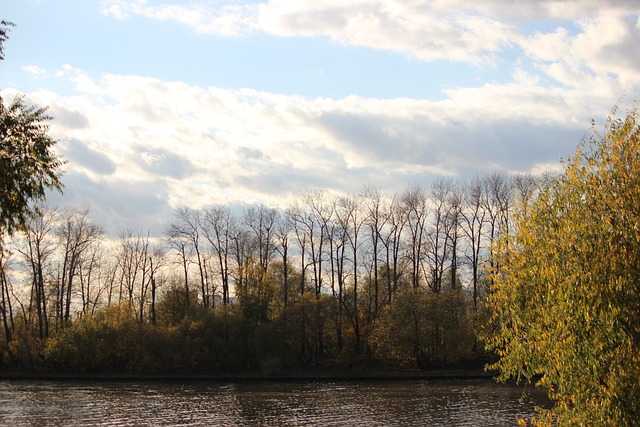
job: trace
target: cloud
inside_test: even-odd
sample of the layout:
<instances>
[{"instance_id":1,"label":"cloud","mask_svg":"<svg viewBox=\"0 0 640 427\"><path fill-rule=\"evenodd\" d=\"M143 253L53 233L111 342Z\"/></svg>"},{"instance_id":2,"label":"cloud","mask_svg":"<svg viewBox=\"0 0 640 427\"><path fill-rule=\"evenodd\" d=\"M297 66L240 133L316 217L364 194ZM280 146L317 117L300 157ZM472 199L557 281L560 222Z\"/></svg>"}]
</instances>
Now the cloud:
<instances>
[{"instance_id":1,"label":"cloud","mask_svg":"<svg viewBox=\"0 0 640 427\"><path fill-rule=\"evenodd\" d=\"M32 75L33 77L37 78L41 78L45 76L46 74L45 70L40 67L36 65L26 65L22 67L22 70Z\"/></svg>"},{"instance_id":2,"label":"cloud","mask_svg":"<svg viewBox=\"0 0 640 427\"><path fill-rule=\"evenodd\" d=\"M192 164L190 160L183 156L165 149L161 149L150 147L139 147L139 156L138 165L149 174L176 179L184 179L196 173L197 171L196 167Z\"/></svg>"},{"instance_id":3,"label":"cloud","mask_svg":"<svg viewBox=\"0 0 640 427\"><path fill-rule=\"evenodd\" d=\"M89 124L87 117L81 112L64 105L58 105L48 109L48 113L55 119L57 123L71 129L81 129L87 127Z\"/></svg>"},{"instance_id":4,"label":"cloud","mask_svg":"<svg viewBox=\"0 0 640 427\"><path fill-rule=\"evenodd\" d=\"M627 91L632 91L640 82L640 41L639 8L634 16L610 11L603 11L596 15L576 21L580 31L574 34L564 27L559 27L552 33L536 33L521 43L523 50L551 77L562 84L575 87L583 87L591 91L598 90L602 84L609 86L614 79Z\"/></svg>"},{"instance_id":5,"label":"cloud","mask_svg":"<svg viewBox=\"0 0 640 427\"><path fill-rule=\"evenodd\" d=\"M102 3L102 12L123 20L134 15L161 20L175 20L191 27L194 31L222 36L239 36L258 32L288 37L326 37L340 44L392 51L425 61L445 60L481 64L499 65L498 54L514 48L524 49L537 60L547 60L550 54L563 52L579 62L589 56L589 65L596 64L592 71L600 73L632 74L630 84L638 84L638 55L624 54L626 48L637 51L638 16L640 9L635 1L568 0L560 2L553 0L514 2L507 0L490 0L481 2L466 0L438 0L429 2L392 0L355 0L347 2L336 0L315 1L311 0L271 0L264 2L193 2L185 4L151 4L143 0L116 0ZM556 22L559 30L549 33L526 34L523 24L529 22ZM560 25L571 22L578 23L578 34L571 35Z\"/></svg>"},{"instance_id":6,"label":"cloud","mask_svg":"<svg viewBox=\"0 0 640 427\"><path fill-rule=\"evenodd\" d=\"M94 221L104 227L108 236L114 238L127 229L144 232L149 231L152 236L161 236L166 228L168 218L172 217L172 208L169 203L167 195L167 186L161 181L141 183L118 177L108 180L95 180L85 173L74 171L63 176L64 189L62 195L58 193L51 193L47 195L48 204L52 206L67 206L90 210Z\"/></svg>"},{"instance_id":7,"label":"cloud","mask_svg":"<svg viewBox=\"0 0 640 427\"><path fill-rule=\"evenodd\" d=\"M238 36L259 32L282 36L327 37L340 44L395 51L423 60L449 59L454 61L483 62L492 61L492 53L511 43L516 34L512 25L500 22L473 9L463 8L459 12L440 5L429 7L423 5L391 0L374 2L363 0L346 2L335 0L319 2L308 0L295 1L273 0L263 3L237 3L221 4L201 3L149 5L146 1L136 0L131 1L117 0L102 3L102 12L118 19L126 19L132 16L140 16L160 20L174 20L191 27L194 31L222 36Z\"/></svg>"},{"instance_id":8,"label":"cloud","mask_svg":"<svg viewBox=\"0 0 640 427\"><path fill-rule=\"evenodd\" d=\"M45 91L32 92L29 97L41 105L49 105L54 119L51 128L69 162L65 179L70 200L90 200L103 215L127 222L127 216L141 215L140 224L158 224L162 213L181 204L197 207L213 203L242 203L256 201L276 204L308 188L322 188L328 191L356 191L367 183L395 192L412 182L427 182L437 175L466 176L501 170L538 173L554 168L560 157L571 153L593 118L603 117L621 95L640 85L639 27L636 6L629 2L606 4L601 1L528 2L515 4L505 0L479 2L440 0L429 2L401 1L271 1L260 3L190 3L175 5L139 0L102 2L102 12L120 20L140 16L161 20L176 20L200 32L229 37L264 33L287 37L324 37L339 44L394 51L423 61L444 60L469 62L491 68L509 60L514 63L510 80L446 88L441 100L405 98L375 99L356 96L312 99L248 89L235 90L200 86L142 76L111 74L95 77L68 64L61 67L55 78L75 86L75 94L64 96ZM546 31L528 32L523 21L547 20Z\"/></svg>"},{"instance_id":9,"label":"cloud","mask_svg":"<svg viewBox=\"0 0 640 427\"><path fill-rule=\"evenodd\" d=\"M97 210L127 223L127 217L139 212L148 224L160 223L159 215L179 205L198 207L216 203L280 203L308 188L322 188L331 192L356 191L366 184L377 185L390 192L400 191L409 182L427 182L437 175L466 176L500 170L537 172L572 152L593 117L600 117L611 108L611 97L586 97L570 88L541 88L525 76L509 84L489 84L474 88L448 89L446 100L434 101L407 98L375 99L358 97L310 99L245 89L239 90L195 86L145 77L108 74L99 79L76 79L74 72L63 77L76 84L76 94L67 97L37 91L29 95L36 102L40 96L55 111L65 111L73 104L82 109L85 126L70 126L69 120L54 120L51 125L52 134L63 141L61 148L69 161L64 179L70 200L91 200Z\"/></svg>"},{"instance_id":10,"label":"cloud","mask_svg":"<svg viewBox=\"0 0 640 427\"><path fill-rule=\"evenodd\" d=\"M231 4L215 7L205 4L192 3L185 5L179 5L163 4L155 6L149 6L145 0L136 0L130 1L116 0L103 2L101 8L102 14L111 15L120 20L131 18L131 16L136 15L163 21L174 20L186 25L201 33L211 33L226 36L234 36L242 34L250 30L255 24L256 6L251 4L243 5Z\"/></svg>"},{"instance_id":11,"label":"cloud","mask_svg":"<svg viewBox=\"0 0 640 427\"><path fill-rule=\"evenodd\" d=\"M70 162L75 165L78 165L84 168L89 172L99 175L113 175L116 171L116 165L108 156L101 152L90 147L89 145L78 140L70 140L65 145L67 149L63 149L63 156Z\"/></svg>"},{"instance_id":12,"label":"cloud","mask_svg":"<svg viewBox=\"0 0 640 427\"><path fill-rule=\"evenodd\" d=\"M472 63L479 68L500 70L500 80L446 87L438 99L397 98L379 99L357 96L334 98L309 98L248 89L209 87L149 77L111 73L95 76L72 65L64 65L48 78L75 90L67 95L41 90L28 93L29 101L50 107L52 135L60 141L58 149L67 160L64 197L52 196L53 203L88 205L113 236L126 226L161 233L174 207L185 205L196 208L216 203L234 205L255 202L277 205L312 187L331 192L357 191L371 184L393 194L412 182L427 185L437 176L468 177L500 170L539 173L558 168L560 158L571 154L593 119L602 119L623 94L633 93L640 85L640 26L638 1L571 0L514 2L510 0L356 1L273 0L261 2L227 1L163 2L150 0L113 0L101 2L102 12L116 19L147 19L178 22L196 31L218 37L319 37L339 45L398 52L415 61L448 61ZM42 76L42 69L28 65L25 72ZM15 89L4 89L2 97L15 93Z\"/></svg>"}]
</instances>

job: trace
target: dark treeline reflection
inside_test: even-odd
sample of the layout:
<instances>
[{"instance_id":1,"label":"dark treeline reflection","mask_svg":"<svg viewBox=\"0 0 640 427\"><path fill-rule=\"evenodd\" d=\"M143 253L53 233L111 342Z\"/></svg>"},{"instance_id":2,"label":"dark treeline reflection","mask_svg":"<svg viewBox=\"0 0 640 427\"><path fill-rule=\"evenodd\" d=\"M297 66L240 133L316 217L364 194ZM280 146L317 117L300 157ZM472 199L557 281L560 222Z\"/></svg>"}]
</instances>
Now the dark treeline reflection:
<instances>
[{"instance_id":1,"label":"dark treeline reflection","mask_svg":"<svg viewBox=\"0 0 640 427\"><path fill-rule=\"evenodd\" d=\"M501 234L508 232L514 205L531 196L537 183L530 177L495 174L464 182L441 178L428 188L412 186L390 198L369 187L357 195L329 196L321 191L308 191L282 210L254 204L238 214L227 206L177 209L162 238L153 238L144 232L126 230L116 240L106 238L100 225L92 222L88 211L48 209L5 246L0 256L2 363L9 368L79 372L202 373L250 371L268 374L291 372L313 365L358 370L392 367L435 369L483 365L488 356L474 333L483 323L483 297L492 286L487 272L493 264L492 245Z\"/></svg>"}]
</instances>

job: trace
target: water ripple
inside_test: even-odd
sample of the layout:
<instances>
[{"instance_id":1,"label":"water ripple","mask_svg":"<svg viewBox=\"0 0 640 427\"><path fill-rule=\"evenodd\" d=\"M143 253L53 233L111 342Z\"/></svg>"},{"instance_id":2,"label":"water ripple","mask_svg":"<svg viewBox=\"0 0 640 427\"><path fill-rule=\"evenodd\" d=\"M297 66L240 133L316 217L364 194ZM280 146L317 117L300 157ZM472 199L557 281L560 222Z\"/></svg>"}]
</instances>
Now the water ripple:
<instances>
[{"instance_id":1,"label":"water ripple","mask_svg":"<svg viewBox=\"0 0 640 427\"><path fill-rule=\"evenodd\" d=\"M272 426L276 425L297 426L315 425L332 426L413 426L417 425L440 426L496 426L515 425L517 417L532 415L536 404L547 404L542 393L535 390L529 398L521 399L524 390L520 387L498 385L486 380L461 381L297 382L185 383L91 383L28 381L14 381L0 382L0 425L13 426L189 426L208 425L227 426Z\"/></svg>"}]
</instances>

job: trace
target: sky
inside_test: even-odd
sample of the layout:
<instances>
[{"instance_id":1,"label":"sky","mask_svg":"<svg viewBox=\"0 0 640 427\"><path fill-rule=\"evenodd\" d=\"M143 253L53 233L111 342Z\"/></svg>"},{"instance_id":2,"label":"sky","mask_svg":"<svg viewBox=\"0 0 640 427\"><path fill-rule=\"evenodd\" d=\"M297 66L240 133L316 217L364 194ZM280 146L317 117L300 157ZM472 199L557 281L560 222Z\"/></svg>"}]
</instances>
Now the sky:
<instances>
[{"instance_id":1,"label":"sky","mask_svg":"<svg viewBox=\"0 0 640 427\"><path fill-rule=\"evenodd\" d=\"M558 170L591 128L592 118L599 130L614 107L632 105L640 90L640 3L636 0L483 0L294 0L245 1L241 0L3 0L0 19L14 22L0 67L0 94L6 103L21 92L34 104L49 107L51 135L59 141L55 150L65 159L63 195L49 194L48 205L90 209L92 218L114 236L125 230L141 230L158 236L174 218L175 208L259 203L282 208L306 191L320 189L329 194L355 193L370 185L391 196L412 184L427 187L440 176L465 180L495 172L539 174Z\"/></svg>"}]
</instances>

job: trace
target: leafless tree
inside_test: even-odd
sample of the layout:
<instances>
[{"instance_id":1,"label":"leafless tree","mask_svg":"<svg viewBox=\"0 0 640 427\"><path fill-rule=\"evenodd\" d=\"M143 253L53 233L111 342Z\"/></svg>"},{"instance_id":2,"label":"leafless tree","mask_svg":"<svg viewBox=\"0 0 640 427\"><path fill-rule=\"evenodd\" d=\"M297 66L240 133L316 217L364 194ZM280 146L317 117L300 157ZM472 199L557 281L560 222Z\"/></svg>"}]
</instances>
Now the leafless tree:
<instances>
[{"instance_id":1,"label":"leafless tree","mask_svg":"<svg viewBox=\"0 0 640 427\"><path fill-rule=\"evenodd\" d=\"M222 300L224 307L228 306L230 299L229 289L231 246L232 231L234 227L233 219L229 207L217 206L205 209L203 220L204 225L203 230L204 234L212 249L212 253L216 260L216 268L222 289Z\"/></svg>"},{"instance_id":2,"label":"leafless tree","mask_svg":"<svg viewBox=\"0 0 640 427\"><path fill-rule=\"evenodd\" d=\"M462 225L461 230L467 241L467 247L466 256L471 267L471 282L473 290L473 295L474 307L477 308L481 267L481 256L484 246L483 232L486 222L487 211L484 209L483 204L485 197L483 193L485 188L480 177L475 179L465 186L465 191L463 201L463 208L461 209L460 216Z\"/></svg>"},{"instance_id":3,"label":"leafless tree","mask_svg":"<svg viewBox=\"0 0 640 427\"><path fill-rule=\"evenodd\" d=\"M422 187L416 185L407 188L401 197L402 203L402 208L406 216L406 229L408 233L408 257L411 267L411 280L413 288L416 289L420 286L421 278L423 274L424 266L424 253L426 234L426 222L429 214L428 199L426 193Z\"/></svg>"},{"instance_id":4,"label":"leafless tree","mask_svg":"<svg viewBox=\"0 0 640 427\"><path fill-rule=\"evenodd\" d=\"M364 204L366 207L366 217L365 222L368 228L371 247L371 251L373 282L373 302L375 315L377 315L380 307L379 298L380 291L379 288L379 263L382 237L384 229L390 219L388 211L384 205L379 190L371 187L366 187L363 192Z\"/></svg>"},{"instance_id":5,"label":"leafless tree","mask_svg":"<svg viewBox=\"0 0 640 427\"><path fill-rule=\"evenodd\" d=\"M15 327L12 308L10 284L7 273L9 262L11 255L9 251L5 249L4 245L0 245L0 290L1 294L0 299L0 310L2 317L6 343L8 344L12 339L13 332Z\"/></svg>"},{"instance_id":6,"label":"leafless tree","mask_svg":"<svg viewBox=\"0 0 640 427\"><path fill-rule=\"evenodd\" d=\"M208 287L206 265L206 257L203 249L202 234L202 212L188 207L177 208L175 221L170 225L168 233L173 242L174 248L177 242L183 242L185 247L179 251L185 258L189 251L186 246L188 243L195 256L195 265L198 271L198 275L202 299L202 303L206 308L208 305ZM186 260L183 260L183 265L186 265Z\"/></svg>"},{"instance_id":7,"label":"leafless tree","mask_svg":"<svg viewBox=\"0 0 640 427\"><path fill-rule=\"evenodd\" d=\"M59 326L63 326L63 322L70 321L72 299L74 294L74 279L79 276L83 263L88 262L87 257L91 252L91 248L100 242L104 233L103 228L89 221L89 210L68 210L61 213L61 217L57 232L63 252L63 259L59 277L57 317L60 321Z\"/></svg>"},{"instance_id":8,"label":"leafless tree","mask_svg":"<svg viewBox=\"0 0 640 427\"><path fill-rule=\"evenodd\" d=\"M394 197L389 204L385 213L387 219L386 226L382 228L381 241L384 248L384 255L387 285L387 302L392 303L393 294L398 288L398 283L401 272L401 258L403 247L403 235L407 217L403 209L403 204L399 198Z\"/></svg>"},{"instance_id":9,"label":"leafless tree","mask_svg":"<svg viewBox=\"0 0 640 427\"><path fill-rule=\"evenodd\" d=\"M48 291L45 285L47 273L58 244L55 233L58 211L42 208L43 215L30 218L27 222L26 227L22 234L23 238L18 240L16 246L17 252L21 254L24 261L30 270L31 284L29 307L28 314L35 310L37 327L40 338L49 337L49 320L47 312L48 302Z\"/></svg>"},{"instance_id":10,"label":"leafless tree","mask_svg":"<svg viewBox=\"0 0 640 427\"><path fill-rule=\"evenodd\" d=\"M356 353L359 353L361 345L361 337L359 297L359 278L360 274L359 265L360 255L359 251L362 243L361 237L362 231L366 216L362 213L362 207L357 196L351 195L340 197L338 203L337 215L346 226L346 235L351 257L352 277L352 301L345 305L345 307L349 313L354 331L354 336L355 340L354 344Z\"/></svg>"},{"instance_id":11,"label":"leafless tree","mask_svg":"<svg viewBox=\"0 0 640 427\"><path fill-rule=\"evenodd\" d=\"M267 273L269 264L271 262L276 251L276 244L275 240L276 226L278 219L278 210L269 208L262 204L247 207L245 212L243 224L246 228L253 259L257 260L261 270L261 280L263 280Z\"/></svg>"},{"instance_id":12,"label":"leafless tree","mask_svg":"<svg viewBox=\"0 0 640 427\"><path fill-rule=\"evenodd\" d=\"M428 233L427 257L429 261L430 271L429 288L437 294L441 291L447 264L451 262L451 283L455 287L455 270L457 266L457 244L460 200L458 194L456 194L453 179L442 178L433 182L430 193L431 215L430 227Z\"/></svg>"}]
</instances>

